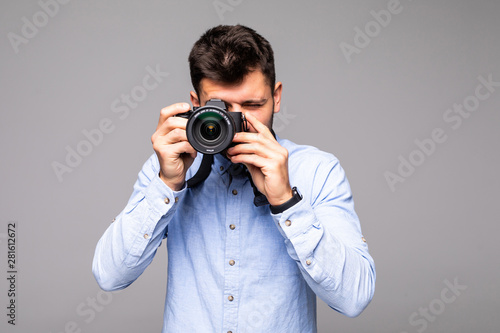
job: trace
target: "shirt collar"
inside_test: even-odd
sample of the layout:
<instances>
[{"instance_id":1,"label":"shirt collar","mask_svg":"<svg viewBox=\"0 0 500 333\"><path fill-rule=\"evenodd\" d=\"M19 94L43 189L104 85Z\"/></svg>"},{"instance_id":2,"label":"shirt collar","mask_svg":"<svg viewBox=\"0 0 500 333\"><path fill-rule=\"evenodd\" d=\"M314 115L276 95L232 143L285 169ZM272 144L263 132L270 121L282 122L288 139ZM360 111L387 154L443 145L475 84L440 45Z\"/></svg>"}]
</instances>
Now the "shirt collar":
<instances>
[{"instance_id":1,"label":"shirt collar","mask_svg":"<svg viewBox=\"0 0 500 333\"><path fill-rule=\"evenodd\" d=\"M214 162L213 166L216 172L220 174L221 175L225 173L226 173L233 163L226 157L221 154L223 153L219 153L214 155Z\"/></svg>"},{"instance_id":2,"label":"shirt collar","mask_svg":"<svg viewBox=\"0 0 500 333\"><path fill-rule=\"evenodd\" d=\"M213 164L215 171L221 175L222 175L227 172L232 176L235 177L241 176L245 176L245 169L244 165L239 163L237 164L232 163L229 159L220 153L215 155L214 156L214 164Z\"/></svg>"}]
</instances>

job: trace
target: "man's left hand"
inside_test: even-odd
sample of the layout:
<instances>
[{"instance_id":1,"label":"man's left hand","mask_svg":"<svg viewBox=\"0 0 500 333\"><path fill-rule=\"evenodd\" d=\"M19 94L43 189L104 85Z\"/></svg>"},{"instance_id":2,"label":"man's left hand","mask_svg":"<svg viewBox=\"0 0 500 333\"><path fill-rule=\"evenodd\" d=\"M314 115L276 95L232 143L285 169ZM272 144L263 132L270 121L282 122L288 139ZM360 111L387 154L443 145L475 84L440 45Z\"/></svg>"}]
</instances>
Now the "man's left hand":
<instances>
[{"instance_id":1,"label":"man's left hand","mask_svg":"<svg viewBox=\"0 0 500 333\"><path fill-rule=\"evenodd\" d=\"M253 181L258 190L265 195L268 201L273 207L284 203L293 197L293 193L289 183L288 166L288 151L277 142L267 126L266 126L249 113L245 114L247 120L257 132L240 132L236 134L233 140L237 145L228 149L227 154L232 163L242 163L246 166L250 173Z\"/></svg>"}]
</instances>

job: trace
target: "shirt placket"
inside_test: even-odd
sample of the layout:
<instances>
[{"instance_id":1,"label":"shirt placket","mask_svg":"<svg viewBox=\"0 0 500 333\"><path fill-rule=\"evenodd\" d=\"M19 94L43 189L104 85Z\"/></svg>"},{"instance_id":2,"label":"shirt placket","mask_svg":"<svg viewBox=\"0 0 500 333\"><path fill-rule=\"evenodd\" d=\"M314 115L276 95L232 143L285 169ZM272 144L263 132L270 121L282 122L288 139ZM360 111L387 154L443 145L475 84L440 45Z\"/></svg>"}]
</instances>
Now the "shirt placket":
<instances>
[{"instance_id":1,"label":"shirt placket","mask_svg":"<svg viewBox=\"0 0 500 333\"><path fill-rule=\"evenodd\" d=\"M223 333L237 333L239 298L239 276L240 254L240 232L241 226L240 215L240 207L241 195L243 187L243 181L240 179L233 179L228 189L228 199L226 207L226 238L224 264L224 318Z\"/></svg>"}]
</instances>

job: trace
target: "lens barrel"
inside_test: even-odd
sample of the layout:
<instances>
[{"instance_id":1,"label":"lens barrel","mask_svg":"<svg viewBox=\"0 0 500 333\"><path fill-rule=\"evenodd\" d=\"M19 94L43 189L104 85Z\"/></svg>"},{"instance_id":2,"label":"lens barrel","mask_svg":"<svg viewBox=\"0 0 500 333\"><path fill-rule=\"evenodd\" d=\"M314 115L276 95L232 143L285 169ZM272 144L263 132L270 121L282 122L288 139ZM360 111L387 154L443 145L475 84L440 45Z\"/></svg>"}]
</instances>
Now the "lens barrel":
<instances>
[{"instance_id":1,"label":"lens barrel","mask_svg":"<svg viewBox=\"0 0 500 333\"><path fill-rule=\"evenodd\" d=\"M188 140L193 147L198 151L204 154L217 154L230 146L235 133L241 131L241 112L228 112L218 106L208 105L196 109L190 116L186 126L186 132Z\"/></svg>"}]
</instances>

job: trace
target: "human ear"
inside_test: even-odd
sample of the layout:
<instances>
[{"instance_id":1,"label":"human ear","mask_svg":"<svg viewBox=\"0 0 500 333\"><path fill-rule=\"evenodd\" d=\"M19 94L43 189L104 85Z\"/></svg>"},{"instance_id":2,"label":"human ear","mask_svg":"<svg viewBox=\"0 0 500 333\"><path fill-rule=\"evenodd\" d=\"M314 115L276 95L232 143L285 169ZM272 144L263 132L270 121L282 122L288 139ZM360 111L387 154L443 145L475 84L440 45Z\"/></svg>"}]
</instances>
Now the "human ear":
<instances>
[{"instance_id":1,"label":"human ear","mask_svg":"<svg viewBox=\"0 0 500 333\"><path fill-rule=\"evenodd\" d=\"M197 92L191 91L190 94L190 99L193 106L194 107L199 107L200 105L199 99L197 94L195 93Z\"/></svg>"},{"instance_id":2,"label":"human ear","mask_svg":"<svg viewBox=\"0 0 500 333\"><path fill-rule=\"evenodd\" d=\"M280 110L282 90L282 84L281 82L277 82L275 85L275 88L273 94L274 112L275 113L279 112Z\"/></svg>"}]
</instances>

